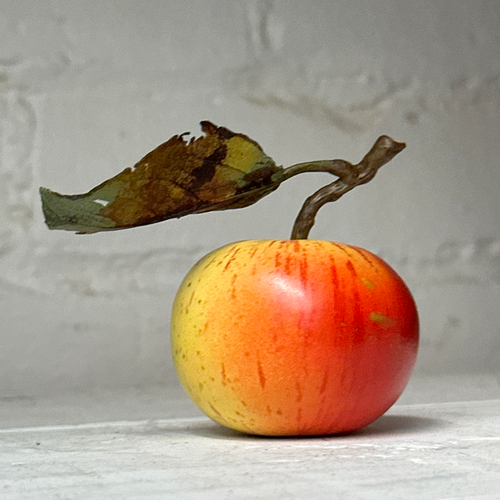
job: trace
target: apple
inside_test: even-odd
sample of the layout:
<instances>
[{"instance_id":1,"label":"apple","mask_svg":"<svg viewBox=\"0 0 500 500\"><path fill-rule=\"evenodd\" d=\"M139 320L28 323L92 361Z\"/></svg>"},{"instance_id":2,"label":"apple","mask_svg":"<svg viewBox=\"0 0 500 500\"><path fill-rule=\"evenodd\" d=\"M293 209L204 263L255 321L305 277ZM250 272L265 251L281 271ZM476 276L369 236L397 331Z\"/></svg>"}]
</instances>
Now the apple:
<instances>
[{"instance_id":1,"label":"apple","mask_svg":"<svg viewBox=\"0 0 500 500\"><path fill-rule=\"evenodd\" d=\"M419 334L417 310L410 292L404 282L388 264L369 251L350 245L318 240L254 240L232 243L209 253L194 266L184 279L174 301L171 328L172 351L175 367L182 385L197 406L210 418L222 425L245 433L273 436L321 435L350 432L368 425L388 410L403 392L416 361Z\"/></svg>"}]
</instances>

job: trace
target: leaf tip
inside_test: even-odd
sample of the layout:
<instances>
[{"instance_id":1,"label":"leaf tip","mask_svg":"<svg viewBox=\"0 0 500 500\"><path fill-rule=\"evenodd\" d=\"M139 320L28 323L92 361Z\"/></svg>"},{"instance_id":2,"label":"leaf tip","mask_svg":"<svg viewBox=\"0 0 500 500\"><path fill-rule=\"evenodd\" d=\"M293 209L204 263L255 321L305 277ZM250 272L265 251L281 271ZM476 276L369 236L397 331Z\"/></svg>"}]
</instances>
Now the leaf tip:
<instances>
[{"instance_id":1,"label":"leaf tip","mask_svg":"<svg viewBox=\"0 0 500 500\"><path fill-rule=\"evenodd\" d=\"M104 230L114 229L115 222L110 219L99 214L99 212L104 206L97 200L93 200L80 195L70 196L60 194L44 187L40 187L39 189L46 226L52 230L64 230L75 231L80 234L87 233L92 233Z\"/></svg>"}]
</instances>

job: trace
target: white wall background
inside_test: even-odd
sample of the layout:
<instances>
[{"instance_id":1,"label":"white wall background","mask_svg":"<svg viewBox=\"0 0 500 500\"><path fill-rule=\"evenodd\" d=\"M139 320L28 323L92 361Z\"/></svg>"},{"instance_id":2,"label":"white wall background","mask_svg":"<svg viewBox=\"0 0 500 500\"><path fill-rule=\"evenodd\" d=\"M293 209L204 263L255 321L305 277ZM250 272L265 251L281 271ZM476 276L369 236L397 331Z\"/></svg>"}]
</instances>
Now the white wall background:
<instances>
[{"instance_id":1,"label":"white wall background","mask_svg":"<svg viewBox=\"0 0 500 500\"><path fill-rule=\"evenodd\" d=\"M254 238L287 238L303 199L330 179L318 174L293 179L268 198L245 210L198 215L133 230L84 236L49 231L44 224L37 190L40 184L64 193L82 193L133 163L168 137L188 130L199 135L198 122L204 118L255 138L278 164L337 157L358 161L382 132L407 142L408 149L380 171L375 180L321 211L311 237L354 243L380 254L402 275L412 289L420 310L422 341L417 373L441 374L500 369L500 2L493 0L381 0L377 2L316 0L192 1L0 0L0 396L4 398L167 384L174 379L169 350L169 315L173 296L183 277L197 259L215 247L234 240Z\"/></svg>"}]
</instances>

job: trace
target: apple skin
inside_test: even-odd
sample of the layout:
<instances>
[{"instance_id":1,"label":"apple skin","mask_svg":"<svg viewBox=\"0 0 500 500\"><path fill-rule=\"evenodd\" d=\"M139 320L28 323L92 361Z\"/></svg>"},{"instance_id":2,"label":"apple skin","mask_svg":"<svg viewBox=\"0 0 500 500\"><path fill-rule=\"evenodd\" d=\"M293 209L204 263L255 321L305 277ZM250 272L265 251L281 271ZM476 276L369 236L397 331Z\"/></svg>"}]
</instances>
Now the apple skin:
<instances>
[{"instance_id":1,"label":"apple skin","mask_svg":"<svg viewBox=\"0 0 500 500\"><path fill-rule=\"evenodd\" d=\"M195 404L210 418L222 425L245 433L272 436L322 435L349 432L366 426L387 411L404 391L416 361L419 332L417 309L410 292L404 282L388 264L367 250L339 243L306 239L302 240L249 240L229 244L210 253L199 261L186 276L176 296L173 307L171 337L174 364L182 385Z\"/></svg>"}]
</instances>

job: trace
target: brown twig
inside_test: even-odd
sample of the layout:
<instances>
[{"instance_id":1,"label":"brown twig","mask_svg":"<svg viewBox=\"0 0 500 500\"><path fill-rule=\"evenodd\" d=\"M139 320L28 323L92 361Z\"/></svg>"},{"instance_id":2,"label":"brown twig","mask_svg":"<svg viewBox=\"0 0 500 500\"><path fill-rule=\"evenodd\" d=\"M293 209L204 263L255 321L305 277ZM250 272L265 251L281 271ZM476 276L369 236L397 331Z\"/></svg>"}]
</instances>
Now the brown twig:
<instances>
[{"instance_id":1,"label":"brown twig","mask_svg":"<svg viewBox=\"0 0 500 500\"><path fill-rule=\"evenodd\" d=\"M307 239L310 231L314 224L317 212L324 204L338 200L343 195L357 186L369 182L375 175L379 168L388 162L406 147L405 143L398 142L385 135L378 138L374 145L359 164L354 165L344 160L332 160L302 163L288 167L285 171L285 180L302 172L328 172L339 178L330 184L321 188L305 201L294 223L291 239Z\"/></svg>"}]
</instances>

